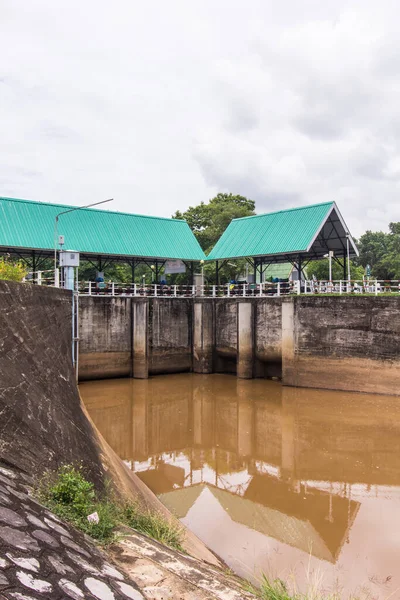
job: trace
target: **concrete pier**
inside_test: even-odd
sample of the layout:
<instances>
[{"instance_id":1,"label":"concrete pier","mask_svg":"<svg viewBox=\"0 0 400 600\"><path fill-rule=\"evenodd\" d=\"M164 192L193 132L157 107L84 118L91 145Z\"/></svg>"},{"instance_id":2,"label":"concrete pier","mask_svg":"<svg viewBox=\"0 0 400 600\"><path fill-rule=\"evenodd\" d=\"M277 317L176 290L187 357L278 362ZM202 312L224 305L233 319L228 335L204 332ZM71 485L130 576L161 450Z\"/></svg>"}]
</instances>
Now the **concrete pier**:
<instances>
[{"instance_id":1,"label":"concrete pier","mask_svg":"<svg viewBox=\"0 0 400 600\"><path fill-rule=\"evenodd\" d=\"M294 303L291 299L287 299L282 304L282 315L281 320L282 333L281 346L282 368L282 377L287 385L295 385L295 330L294 307Z\"/></svg>"},{"instance_id":2,"label":"concrete pier","mask_svg":"<svg viewBox=\"0 0 400 600\"><path fill-rule=\"evenodd\" d=\"M132 373L134 378L147 379L149 374L149 360L148 337L148 324L149 302L146 298L139 301L135 301L132 305L133 338L132 367Z\"/></svg>"},{"instance_id":3,"label":"concrete pier","mask_svg":"<svg viewBox=\"0 0 400 600\"><path fill-rule=\"evenodd\" d=\"M253 377L254 361L254 335L253 312L253 304L250 302L241 302L237 304L238 316L237 320L238 328L238 335L237 333L238 343L237 372L237 377L245 379L249 379Z\"/></svg>"},{"instance_id":4,"label":"concrete pier","mask_svg":"<svg viewBox=\"0 0 400 600\"><path fill-rule=\"evenodd\" d=\"M214 316L213 318L214 309L212 300L194 301L193 337L193 370L195 373L208 374L213 372L214 333Z\"/></svg>"}]
</instances>

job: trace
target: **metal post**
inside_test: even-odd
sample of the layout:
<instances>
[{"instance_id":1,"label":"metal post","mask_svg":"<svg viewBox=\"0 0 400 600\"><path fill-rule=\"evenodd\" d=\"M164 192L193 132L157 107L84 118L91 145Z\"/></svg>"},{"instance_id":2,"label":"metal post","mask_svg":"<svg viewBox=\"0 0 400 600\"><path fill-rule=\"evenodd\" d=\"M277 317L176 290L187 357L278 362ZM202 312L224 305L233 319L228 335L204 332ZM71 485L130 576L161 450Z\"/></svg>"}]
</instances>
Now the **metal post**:
<instances>
[{"instance_id":1,"label":"metal post","mask_svg":"<svg viewBox=\"0 0 400 600\"><path fill-rule=\"evenodd\" d=\"M216 261L216 284L218 287L219 283L219 263L220 262Z\"/></svg>"},{"instance_id":2,"label":"metal post","mask_svg":"<svg viewBox=\"0 0 400 600\"><path fill-rule=\"evenodd\" d=\"M111 286L112 292L112 296L116 295L115 294L115 284L116 283L112 282L112 288Z\"/></svg>"},{"instance_id":3,"label":"metal post","mask_svg":"<svg viewBox=\"0 0 400 600\"><path fill-rule=\"evenodd\" d=\"M131 263L131 276L132 282L134 285L135 281L135 262L134 259Z\"/></svg>"},{"instance_id":4,"label":"metal post","mask_svg":"<svg viewBox=\"0 0 400 600\"><path fill-rule=\"evenodd\" d=\"M280 283L278 280L277 287L277 294L279 298L281 294L280 291L281 291L280 288Z\"/></svg>"},{"instance_id":5,"label":"metal post","mask_svg":"<svg viewBox=\"0 0 400 600\"><path fill-rule=\"evenodd\" d=\"M351 280L350 264L349 247L349 235L350 235L347 231L346 235L347 247L347 266L348 274L347 272L348 277L347 277L349 284Z\"/></svg>"}]
</instances>

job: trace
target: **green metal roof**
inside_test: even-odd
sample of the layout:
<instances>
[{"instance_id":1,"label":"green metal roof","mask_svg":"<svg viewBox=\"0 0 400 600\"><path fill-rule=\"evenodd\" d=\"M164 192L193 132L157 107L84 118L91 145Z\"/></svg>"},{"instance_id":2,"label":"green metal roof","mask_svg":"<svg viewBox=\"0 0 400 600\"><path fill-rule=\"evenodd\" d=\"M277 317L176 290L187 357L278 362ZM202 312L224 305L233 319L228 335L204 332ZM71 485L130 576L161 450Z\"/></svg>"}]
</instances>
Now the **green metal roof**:
<instances>
[{"instance_id":1,"label":"green metal roof","mask_svg":"<svg viewBox=\"0 0 400 600\"><path fill-rule=\"evenodd\" d=\"M318 233L335 204L333 201L324 203L232 220L227 228L209 255L208 260L216 260L234 258L263 256L296 252L306 252Z\"/></svg>"},{"instance_id":2,"label":"green metal roof","mask_svg":"<svg viewBox=\"0 0 400 600\"><path fill-rule=\"evenodd\" d=\"M284 279L288 279L293 269L293 265L290 263L280 263L276 264L272 264L268 266L265 270L265 278L268 279L273 278Z\"/></svg>"},{"instance_id":3,"label":"green metal roof","mask_svg":"<svg viewBox=\"0 0 400 600\"><path fill-rule=\"evenodd\" d=\"M58 217L58 235L65 235L65 248L88 254L192 260L200 260L206 258L196 238L185 221L179 220L93 209L81 209ZM0 197L0 246L10 248L52 250L54 246L55 218L58 213L75 207L71 206Z\"/></svg>"}]
</instances>

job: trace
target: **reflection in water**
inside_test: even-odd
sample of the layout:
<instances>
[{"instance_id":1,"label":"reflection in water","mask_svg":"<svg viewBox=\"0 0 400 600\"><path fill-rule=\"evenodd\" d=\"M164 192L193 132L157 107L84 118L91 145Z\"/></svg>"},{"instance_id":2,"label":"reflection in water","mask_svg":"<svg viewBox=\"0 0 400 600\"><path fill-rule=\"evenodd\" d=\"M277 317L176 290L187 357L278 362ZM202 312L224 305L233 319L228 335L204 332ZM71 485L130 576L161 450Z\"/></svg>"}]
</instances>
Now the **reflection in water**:
<instances>
[{"instance_id":1,"label":"reflection in water","mask_svg":"<svg viewBox=\"0 0 400 600\"><path fill-rule=\"evenodd\" d=\"M243 381L228 375L169 375L143 381L126 379L83 383L79 389L93 420L110 445L175 514L240 574L252 578L262 571L274 576L286 577L294 570L299 581L304 580L305 564L309 560L312 568L320 566L330 584L335 580L352 591L365 582L375 597L385 597L400 585L397 574L400 542L396 529L399 511L400 461L400 410L398 399L389 397L287 388L275 382L260 380Z\"/></svg>"}]
</instances>

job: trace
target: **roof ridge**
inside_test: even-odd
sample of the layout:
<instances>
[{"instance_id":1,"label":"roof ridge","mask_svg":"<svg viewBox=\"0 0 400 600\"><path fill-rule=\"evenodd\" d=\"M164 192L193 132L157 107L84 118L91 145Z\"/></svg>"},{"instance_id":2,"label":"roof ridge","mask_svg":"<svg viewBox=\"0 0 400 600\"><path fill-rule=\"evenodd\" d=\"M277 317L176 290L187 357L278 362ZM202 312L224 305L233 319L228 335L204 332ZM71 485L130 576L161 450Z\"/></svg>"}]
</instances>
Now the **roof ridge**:
<instances>
[{"instance_id":1,"label":"roof ridge","mask_svg":"<svg viewBox=\"0 0 400 600\"><path fill-rule=\"evenodd\" d=\"M22 199L7 197L0 196L0 201L4 201L2 200L13 202L33 204L63 208L70 209L76 208L82 211L90 211L95 210L96 212L100 212L108 214L115 214L127 216L162 220L182 222L187 223L184 219L177 219L170 217L164 217L151 215L147 215L136 213L131 213L113 210L97 209L93 208L86 208L73 205L54 203L46 202L35 200Z\"/></svg>"},{"instance_id":2,"label":"roof ridge","mask_svg":"<svg viewBox=\"0 0 400 600\"><path fill-rule=\"evenodd\" d=\"M315 204L305 205L297 207L286 209L253 215L245 217L240 217L231 220L236 221L255 218L259 217L263 217L275 214L284 213L290 212L298 210L302 210L315 207L331 205L335 203L335 201L326 201L328 202L323 202Z\"/></svg>"}]
</instances>

